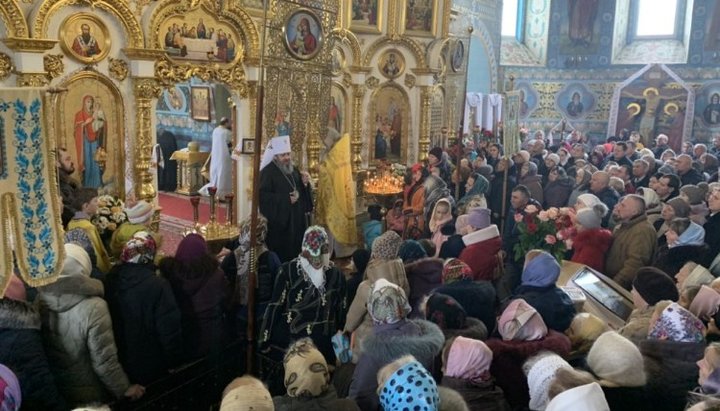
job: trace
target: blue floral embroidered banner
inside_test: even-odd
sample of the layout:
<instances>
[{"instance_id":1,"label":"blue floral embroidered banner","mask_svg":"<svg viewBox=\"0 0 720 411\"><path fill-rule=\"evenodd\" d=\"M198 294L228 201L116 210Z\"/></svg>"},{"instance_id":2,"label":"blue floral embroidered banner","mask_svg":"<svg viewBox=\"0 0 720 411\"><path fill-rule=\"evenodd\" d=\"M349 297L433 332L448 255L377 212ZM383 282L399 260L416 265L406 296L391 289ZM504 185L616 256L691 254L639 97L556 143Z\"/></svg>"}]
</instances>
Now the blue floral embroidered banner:
<instances>
[{"instance_id":1,"label":"blue floral embroidered banner","mask_svg":"<svg viewBox=\"0 0 720 411\"><path fill-rule=\"evenodd\" d=\"M43 108L43 91L39 89L0 89L0 208L2 212L0 243L2 254L0 261L0 292L1 297L15 268L30 286L39 286L53 282L61 271L64 257L56 172L53 150L56 142L46 133Z\"/></svg>"}]
</instances>

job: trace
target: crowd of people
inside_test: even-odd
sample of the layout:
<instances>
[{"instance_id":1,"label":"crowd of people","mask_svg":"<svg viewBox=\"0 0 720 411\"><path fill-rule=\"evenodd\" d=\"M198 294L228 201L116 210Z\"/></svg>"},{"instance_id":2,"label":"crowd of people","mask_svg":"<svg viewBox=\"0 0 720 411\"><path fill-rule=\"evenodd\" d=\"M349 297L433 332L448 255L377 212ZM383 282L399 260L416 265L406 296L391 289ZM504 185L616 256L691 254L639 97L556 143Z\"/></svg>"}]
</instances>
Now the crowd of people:
<instances>
[{"instance_id":1,"label":"crowd of people","mask_svg":"<svg viewBox=\"0 0 720 411\"><path fill-rule=\"evenodd\" d=\"M108 248L88 221L97 209L97 192L72 182L73 164L61 151L57 159L65 216L65 260L57 282L32 289L14 274L0 304L0 402L4 409L57 410L143 397L146 387L190 361L220 353L231 340L244 337L253 311L258 354L262 359L257 378L247 375L230 382L221 399L221 410L518 410L705 410L720 405L720 313L720 185L718 181L719 135L709 148L699 143L678 154L667 147L667 136L657 135L655 148L641 147L636 132L592 146L576 131L561 141L547 141L540 131L525 140L521 152L505 153L502 145L483 134L468 137L449 149L431 148L426 161L408 167L404 196L384 216L372 204L362 247L353 253L351 269L343 270L332 261L332 238L323 227L310 225L305 216L312 208L308 178L292 167L287 140L275 140L261 167L261 216L256 220L254 244L249 218L241 223L239 238L215 255L201 235L187 234L172 257L157 256L159 237L147 227L154 208L144 201L128 201L124 212L128 218L115 232ZM573 226L568 230L564 259L584 264L608 276L632 294L634 309L623 328L614 329L593 314L577 312L572 300L557 284L562 268L557 256L539 247L515 258L522 216L556 208L566 209Z\"/></svg>"}]
</instances>

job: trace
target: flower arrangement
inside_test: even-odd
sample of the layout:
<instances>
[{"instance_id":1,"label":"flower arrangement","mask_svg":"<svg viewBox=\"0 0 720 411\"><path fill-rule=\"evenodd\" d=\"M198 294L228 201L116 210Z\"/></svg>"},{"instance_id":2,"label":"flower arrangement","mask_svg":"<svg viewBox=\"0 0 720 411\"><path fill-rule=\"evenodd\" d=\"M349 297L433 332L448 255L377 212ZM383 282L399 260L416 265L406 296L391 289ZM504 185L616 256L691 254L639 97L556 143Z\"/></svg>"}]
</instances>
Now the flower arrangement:
<instances>
[{"instance_id":1,"label":"flower arrangement","mask_svg":"<svg viewBox=\"0 0 720 411\"><path fill-rule=\"evenodd\" d=\"M100 235L104 237L109 236L117 229L119 225L128 220L124 210L124 202L119 198L109 195L102 195L98 197L98 208L96 214L91 217L91 221L96 227Z\"/></svg>"},{"instance_id":2,"label":"flower arrangement","mask_svg":"<svg viewBox=\"0 0 720 411\"><path fill-rule=\"evenodd\" d=\"M572 236L573 225L571 216L572 212L568 207L560 208L552 207L547 210L539 210L537 206L530 204L524 210L525 214L516 213L514 217L519 234L519 242L514 246L515 260L521 260L527 252L533 249L541 249L548 252L561 262L567 249L566 241Z\"/></svg>"}]
</instances>

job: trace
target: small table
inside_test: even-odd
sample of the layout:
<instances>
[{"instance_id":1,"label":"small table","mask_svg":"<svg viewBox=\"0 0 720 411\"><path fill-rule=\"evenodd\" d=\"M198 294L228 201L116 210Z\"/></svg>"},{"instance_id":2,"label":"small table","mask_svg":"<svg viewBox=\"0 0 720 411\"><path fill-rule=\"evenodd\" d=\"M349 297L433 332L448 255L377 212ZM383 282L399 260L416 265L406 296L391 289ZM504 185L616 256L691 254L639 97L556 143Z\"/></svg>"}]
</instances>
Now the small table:
<instances>
[{"instance_id":1,"label":"small table","mask_svg":"<svg viewBox=\"0 0 720 411\"><path fill-rule=\"evenodd\" d=\"M176 192L185 195L191 195L196 193L203 185L203 178L201 174L201 169L211 153L207 152L191 151L185 149L174 151L170 159L177 161L177 187Z\"/></svg>"}]
</instances>

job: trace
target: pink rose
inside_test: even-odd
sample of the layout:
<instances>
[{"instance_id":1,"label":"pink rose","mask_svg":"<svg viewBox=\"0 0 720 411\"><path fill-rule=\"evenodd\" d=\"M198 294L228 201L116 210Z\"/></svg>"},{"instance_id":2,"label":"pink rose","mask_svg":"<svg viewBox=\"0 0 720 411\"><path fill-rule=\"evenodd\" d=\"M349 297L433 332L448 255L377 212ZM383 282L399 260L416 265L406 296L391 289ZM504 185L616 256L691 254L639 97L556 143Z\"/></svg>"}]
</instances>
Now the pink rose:
<instances>
[{"instance_id":1,"label":"pink rose","mask_svg":"<svg viewBox=\"0 0 720 411\"><path fill-rule=\"evenodd\" d=\"M549 244L549 245L553 245L557 242L557 238L555 236L551 235L546 235L545 240L545 242Z\"/></svg>"},{"instance_id":2,"label":"pink rose","mask_svg":"<svg viewBox=\"0 0 720 411\"><path fill-rule=\"evenodd\" d=\"M548 212L543 210L538 213L538 216L539 220L545 222L549 220L549 214Z\"/></svg>"},{"instance_id":3,"label":"pink rose","mask_svg":"<svg viewBox=\"0 0 720 411\"><path fill-rule=\"evenodd\" d=\"M532 204L525 206L525 212L528 213L532 214L538 212L538 208L534 205Z\"/></svg>"},{"instance_id":4,"label":"pink rose","mask_svg":"<svg viewBox=\"0 0 720 411\"><path fill-rule=\"evenodd\" d=\"M516 223L520 223L523 219L523 215L519 213L517 213L514 215L514 219Z\"/></svg>"},{"instance_id":5,"label":"pink rose","mask_svg":"<svg viewBox=\"0 0 720 411\"><path fill-rule=\"evenodd\" d=\"M554 220L558 217L559 213L558 209L555 207L550 207L552 208L548 209L547 214L549 218Z\"/></svg>"}]
</instances>

